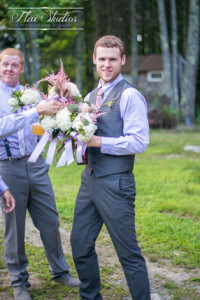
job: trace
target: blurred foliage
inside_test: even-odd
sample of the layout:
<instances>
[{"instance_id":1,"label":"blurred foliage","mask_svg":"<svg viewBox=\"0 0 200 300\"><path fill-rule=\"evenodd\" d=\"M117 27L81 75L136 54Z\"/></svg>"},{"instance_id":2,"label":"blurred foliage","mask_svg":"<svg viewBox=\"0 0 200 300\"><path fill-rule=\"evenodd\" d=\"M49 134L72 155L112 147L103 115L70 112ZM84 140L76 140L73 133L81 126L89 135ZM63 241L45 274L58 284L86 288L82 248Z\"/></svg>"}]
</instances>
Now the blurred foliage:
<instances>
[{"instance_id":1,"label":"blurred foliage","mask_svg":"<svg viewBox=\"0 0 200 300\"><path fill-rule=\"evenodd\" d=\"M0 49L11 47L20 47L16 35L16 30L7 30L13 27L11 15L12 11L8 8L17 7L26 7L71 8L80 7L84 8L77 13L81 18L81 25L84 31L81 31L82 39L82 94L84 95L95 86L97 79L95 76L95 70L92 60L92 54L94 45L97 38L103 35L112 34L119 36L124 42L127 56L131 54L131 44L130 23L131 19L130 8L130 1L116 0L60 0L56 1L48 0L32 0L28 1L24 0L2 0L0 4ZM55 70L56 73L59 68L59 59L62 59L67 73L70 76L71 80L76 82L77 78L77 43L78 31L62 30L38 30L38 37L35 42L39 45L41 77L48 71ZM136 1L138 32L140 39L138 43L139 54L152 54L161 53L157 5L157 0L145 1ZM189 0L176 0L177 10L178 42L178 50L180 54L185 55L187 32L187 18L188 14ZM24 30L23 33L26 40L27 56L31 65L30 33ZM168 23L168 29L169 37L171 32L169 3L165 0ZM197 103L198 101L200 86L200 81L197 79ZM39 17L44 12L38 9L33 12ZM31 70L30 65L27 69Z\"/></svg>"}]
</instances>

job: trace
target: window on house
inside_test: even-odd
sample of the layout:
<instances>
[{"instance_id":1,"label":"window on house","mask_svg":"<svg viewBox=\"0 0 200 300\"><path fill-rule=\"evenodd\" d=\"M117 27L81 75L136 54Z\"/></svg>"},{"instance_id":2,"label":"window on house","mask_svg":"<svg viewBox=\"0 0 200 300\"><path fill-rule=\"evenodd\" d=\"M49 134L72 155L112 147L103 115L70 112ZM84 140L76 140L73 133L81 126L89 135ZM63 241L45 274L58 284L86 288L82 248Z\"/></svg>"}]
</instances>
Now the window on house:
<instances>
[{"instance_id":1,"label":"window on house","mask_svg":"<svg viewBox=\"0 0 200 300\"><path fill-rule=\"evenodd\" d=\"M147 74L147 80L150 82L160 82L164 80L164 72L162 71L149 71Z\"/></svg>"}]
</instances>

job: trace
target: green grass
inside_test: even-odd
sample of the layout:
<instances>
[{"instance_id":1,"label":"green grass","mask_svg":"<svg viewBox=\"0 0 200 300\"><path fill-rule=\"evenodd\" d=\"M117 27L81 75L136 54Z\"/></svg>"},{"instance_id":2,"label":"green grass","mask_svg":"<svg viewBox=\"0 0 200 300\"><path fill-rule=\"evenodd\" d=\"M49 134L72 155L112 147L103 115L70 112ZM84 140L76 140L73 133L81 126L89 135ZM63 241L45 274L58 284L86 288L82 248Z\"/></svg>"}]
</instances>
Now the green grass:
<instances>
[{"instance_id":1,"label":"green grass","mask_svg":"<svg viewBox=\"0 0 200 300\"><path fill-rule=\"evenodd\" d=\"M199 199L200 193L200 154L192 152L187 152L183 151L184 145L198 145L199 141L199 131L193 131L183 132L175 131L152 131L150 137L150 145L145 153L137 155L134 170L137 194L136 201L136 222L138 238L144 252L154 254L159 258L169 258L173 263L190 268L197 266L200 267L200 203ZM61 168L51 167L49 173L54 187L60 219L70 228L72 224L75 201L80 183L80 174L84 167L73 164L67 167Z\"/></svg>"},{"instance_id":2,"label":"green grass","mask_svg":"<svg viewBox=\"0 0 200 300\"><path fill-rule=\"evenodd\" d=\"M198 145L199 139L199 132L187 132L183 133L168 131L155 131L151 133L151 144L145 154L138 155L135 166L135 174L137 186L136 218L138 237L145 252L156 254L157 258L169 258L172 263L190 268L195 267L200 267L200 204L199 200L200 192L200 154L192 152L187 152L183 151L184 145Z\"/></svg>"},{"instance_id":3,"label":"green grass","mask_svg":"<svg viewBox=\"0 0 200 300\"><path fill-rule=\"evenodd\" d=\"M144 254L152 261L157 262L161 265L167 262L173 270L173 266L199 270L200 268L200 200L200 154L192 152L186 152L182 149L187 145L200 145L199 135L199 131L169 131L159 130L150 132L150 145L145 153L136 156L134 171L136 182L137 197L136 198L136 227L139 242ZM79 166L74 163L72 165L60 168L52 166L49 173L54 188L61 225L71 231L75 202L80 183L80 176L84 166ZM63 299L67 296L71 299L79 299L78 295L78 291L70 289L66 287L58 287L51 284L48 270L48 266L43 250L37 248L30 244L27 248L27 253L29 260L29 270L37 274L37 277L42 279L42 283L41 288L33 291L33 299L49 299L51 294L51 299ZM101 265L102 287L102 292L106 299L123 299L127 294L127 289L115 285L115 282L110 279L116 272L120 265L116 264L112 268L109 266ZM164 286L174 295L174 299L198 299L199 295L191 285L198 286L199 282L199 276L194 277L183 286L179 286L173 282L166 280ZM98 240L101 245L111 246L104 226ZM72 270L73 275L76 275L71 256L67 255L67 260Z\"/></svg>"}]
</instances>

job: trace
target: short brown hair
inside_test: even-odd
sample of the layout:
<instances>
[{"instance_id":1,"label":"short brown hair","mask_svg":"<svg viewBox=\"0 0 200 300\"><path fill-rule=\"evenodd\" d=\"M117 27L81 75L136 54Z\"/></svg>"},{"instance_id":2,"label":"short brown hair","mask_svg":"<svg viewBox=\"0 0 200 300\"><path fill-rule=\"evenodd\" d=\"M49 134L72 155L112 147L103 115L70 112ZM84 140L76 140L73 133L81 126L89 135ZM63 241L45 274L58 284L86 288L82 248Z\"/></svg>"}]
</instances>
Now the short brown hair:
<instances>
[{"instance_id":1,"label":"short brown hair","mask_svg":"<svg viewBox=\"0 0 200 300\"><path fill-rule=\"evenodd\" d=\"M120 39L113 35L107 35L102 37L95 43L94 50L93 52L96 57L96 51L97 47L113 48L115 47L119 48L120 52L121 52L121 56L125 55L124 54L124 44L121 39Z\"/></svg>"},{"instance_id":2,"label":"short brown hair","mask_svg":"<svg viewBox=\"0 0 200 300\"><path fill-rule=\"evenodd\" d=\"M2 59L3 55L8 55L12 56L16 55L20 57L22 67L24 64L24 57L23 53L19 50L14 48L8 48L4 50L0 53L0 62Z\"/></svg>"}]
</instances>

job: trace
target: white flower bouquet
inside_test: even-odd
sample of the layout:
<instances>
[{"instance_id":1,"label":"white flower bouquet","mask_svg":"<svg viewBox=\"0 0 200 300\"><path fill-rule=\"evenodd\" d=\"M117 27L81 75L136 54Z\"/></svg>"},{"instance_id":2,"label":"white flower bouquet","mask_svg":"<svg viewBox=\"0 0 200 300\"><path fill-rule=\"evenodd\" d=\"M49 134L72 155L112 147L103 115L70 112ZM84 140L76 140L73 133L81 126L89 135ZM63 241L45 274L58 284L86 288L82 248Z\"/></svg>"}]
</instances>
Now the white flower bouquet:
<instances>
[{"instance_id":1,"label":"white flower bouquet","mask_svg":"<svg viewBox=\"0 0 200 300\"><path fill-rule=\"evenodd\" d=\"M34 88L37 89L39 83L46 81L49 83L49 88L48 95L41 93L47 101L54 98L61 102L65 107L53 116L41 116L39 121L45 132L38 146L43 145L50 139L50 144L46 160L50 164L52 163L57 141L61 142L61 146L57 152L64 150L58 162L57 166L64 166L67 162L68 166L73 160L72 137L76 137L79 142L76 152L78 158L77 162L81 163L81 157L80 153L84 155L87 143L94 134L97 128L96 124L98 116L102 115L96 105L92 105L83 101L81 94L76 85L77 84L72 83L65 73L63 65L61 60L61 66L57 75L53 73L37 82ZM34 160L35 162L35 153L33 153ZM36 152L39 153L38 149L35 149ZM29 161L33 161L31 156Z\"/></svg>"}]
</instances>

